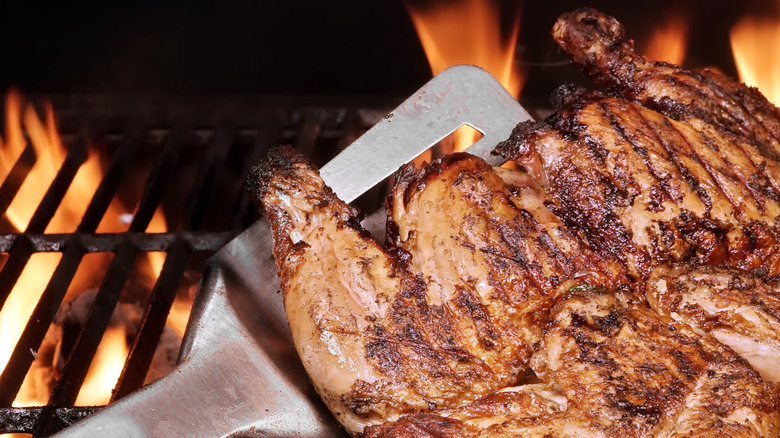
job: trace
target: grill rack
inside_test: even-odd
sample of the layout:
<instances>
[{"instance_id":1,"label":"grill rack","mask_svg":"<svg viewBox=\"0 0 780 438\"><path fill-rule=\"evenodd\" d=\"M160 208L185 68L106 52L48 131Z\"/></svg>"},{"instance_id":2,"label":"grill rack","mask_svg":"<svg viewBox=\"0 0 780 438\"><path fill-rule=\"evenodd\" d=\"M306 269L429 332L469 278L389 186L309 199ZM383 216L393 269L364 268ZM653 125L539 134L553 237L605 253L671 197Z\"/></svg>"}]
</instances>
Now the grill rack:
<instances>
[{"instance_id":1,"label":"grill rack","mask_svg":"<svg viewBox=\"0 0 780 438\"><path fill-rule=\"evenodd\" d=\"M101 408L73 405L129 275L135 255L150 251L165 251L167 255L161 274L156 281L118 383L113 390L112 402L142 386L171 306L192 256L212 254L257 218L242 185L248 170L271 146L290 143L321 165L379 120L398 100L392 99L289 99L229 97L215 98L124 98L71 96L52 99L63 143L68 147L67 157L25 230L0 234L0 262L5 259L0 275L0 308L8 297L32 254L43 252L59 252L63 254L0 378L0 432L21 432L46 437ZM109 252L114 254L93 302L89 317L66 361L60 377L46 406L21 408L11 406L43 340L86 253ZM111 147L103 178L74 234L45 234L45 230L87 154L90 137ZM126 233L99 234L95 231L126 177L135 171L139 159L150 164L142 195ZM35 162L35 152L29 143L0 187L0 217L4 215ZM170 232L150 234L144 232L158 205L166 206L164 194L170 191L181 192L181 174L195 176L186 185L191 196L172 196L178 211L166 212ZM361 197L356 204L366 209L377 208L385 194L381 187Z\"/></svg>"}]
</instances>

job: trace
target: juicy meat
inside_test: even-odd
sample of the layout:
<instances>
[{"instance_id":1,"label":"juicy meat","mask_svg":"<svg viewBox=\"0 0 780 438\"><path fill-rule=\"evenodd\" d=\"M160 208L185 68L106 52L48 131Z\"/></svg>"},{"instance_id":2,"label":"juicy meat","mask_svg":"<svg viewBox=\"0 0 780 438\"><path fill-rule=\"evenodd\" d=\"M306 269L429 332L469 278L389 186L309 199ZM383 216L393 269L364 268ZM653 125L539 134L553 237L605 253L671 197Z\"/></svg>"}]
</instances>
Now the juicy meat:
<instances>
[{"instance_id":1,"label":"juicy meat","mask_svg":"<svg viewBox=\"0 0 780 438\"><path fill-rule=\"evenodd\" d=\"M391 311L392 301L399 290L413 296L419 287L413 276L403 267L403 258L386 252L360 229L355 218L358 212L337 198L325 185L311 163L290 148L276 150L254 170L251 185L270 223L274 239L274 255L283 289L286 314L297 351L317 391L330 409L351 432L360 431L371 420L355 413L343 398L359 385L385 385L388 402L387 417L399 416L397 404L421 405L421 395L405 381L394 384L390 374L374 367L372 363L376 358L366 354L366 344L377 340L375 320L384 320ZM410 354L398 366L417 364L419 357Z\"/></svg>"},{"instance_id":2,"label":"juicy meat","mask_svg":"<svg viewBox=\"0 0 780 438\"><path fill-rule=\"evenodd\" d=\"M506 388L484 397L462 408L435 413L423 413L406 416L397 421L369 428L365 434L366 438L412 437L423 438L458 437L507 438L520 436L529 438L582 437L606 437L607 435L590 415L570 405L557 388L544 384L529 384L517 387Z\"/></svg>"},{"instance_id":3,"label":"juicy meat","mask_svg":"<svg viewBox=\"0 0 780 438\"><path fill-rule=\"evenodd\" d=\"M562 297L551 310L550 319L545 325L544 335L532 363L534 369L547 384L531 384L498 391L461 408L406 416L397 421L369 428L366 437L377 438L402 436L427 437L626 437L748 437L777 435L780 418L775 386L764 382L756 371L730 350L710 337L698 335L686 325L661 316L622 293L614 293L588 285L579 285Z\"/></svg>"},{"instance_id":4,"label":"juicy meat","mask_svg":"<svg viewBox=\"0 0 780 438\"><path fill-rule=\"evenodd\" d=\"M573 12L561 15L553 28L553 38L569 55L571 60L598 82L632 100L636 100L677 120L700 119L756 141L776 158L780 155L780 119L777 108L769 102L757 89L748 87L712 69L688 70L668 63L648 61L634 51L633 41L626 38L623 26L614 18L593 9L580 9Z\"/></svg>"},{"instance_id":5,"label":"juicy meat","mask_svg":"<svg viewBox=\"0 0 780 438\"><path fill-rule=\"evenodd\" d=\"M542 203L543 191L521 174L493 170L480 159L466 155L447 157L418 172L410 167L403 172L389 204L391 248L383 249L356 224L355 211L332 195L310 163L290 148L275 149L254 172L254 191L273 229L274 246L291 332L303 362L323 400L351 433L372 436L469 436L492 437L531 436L581 436L610 437L696 431L702 437L713 431L731 436L776 434L779 421L775 394L746 363L716 342L694 338L691 331L646 309L630 292L615 292L620 299L607 294L601 285L628 291L631 285L618 263L604 259L570 234ZM542 384L522 385L529 364L540 377Z\"/></svg>"},{"instance_id":6,"label":"juicy meat","mask_svg":"<svg viewBox=\"0 0 780 438\"><path fill-rule=\"evenodd\" d=\"M274 251L293 340L318 393L350 433L374 437L470 437L777 436L780 425L780 391L776 385L779 301L775 289L780 273L777 219L780 215L780 116L761 95L714 72L685 70L639 57L615 20L589 9L562 16L554 30L555 38L580 66L622 98L564 88L559 95L563 108L542 123L523 123L495 151L525 168L520 172L492 168L479 158L461 154L445 157L420 169L404 167L388 200L388 247L382 247L359 225L357 211L337 198L323 182L312 163L290 148L277 148L253 171L252 188L274 234Z\"/></svg>"},{"instance_id":7,"label":"juicy meat","mask_svg":"<svg viewBox=\"0 0 780 438\"><path fill-rule=\"evenodd\" d=\"M271 225L274 238L274 255L281 280L288 320L299 355L319 394L349 431L356 434L369 425L395 419L407 413L456 409L501 389L522 383L534 343L539 340L541 322L557 296L575 281L587 281L609 287L623 279L620 264L606 262L562 231L552 238L528 211L517 209L505 184L483 160L463 154L436 163L420 174L409 168L395 192L392 205L396 246L384 250L358 225L357 212L334 196L309 161L290 148L278 148L253 171L253 191ZM447 196L449 202L442 205L440 196Z\"/></svg>"},{"instance_id":8,"label":"juicy meat","mask_svg":"<svg viewBox=\"0 0 780 438\"><path fill-rule=\"evenodd\" d=\"M707 333L731 348L752 364L766 380L780 382L780 295L776 285L769 284L762 279L738 270L716 267L662 266L655 270L648 281L647 298L652 308L658 312L690 325L699 333Z\"/></svg>"},{"instance_id":9,"label":"juicy meat","mask_svg":"<svg viewBox=\"0 0 780 438\"><path fill-rule=\"evenodd\" d=\"M497 147L498 153L528 168L533 177L547 186L549 208L602 253L621 259L637 278L644 279L659 263L674 263L696 256L702 263L737 266L771 275L780 273L777 220L780 210L774 176L766 171L769 162L777 163L774 159L712 126L704 130L672 119L634 102L619 98L576 94L569 97L564 108L543 122L522 122L507 140Z\"/></svg>"},{"instance_id":10,"label":"juicy meat","mask_svg":"<svg viewBox=\"0 0 780 438\"><path fill-rule=\"evenodd\" d=\"M505 370L517 374L526 368L532 345L540 339L542 323L555 300L570 286L585 282L611 287L628 281L620 265L610 260L605 260L579 241L537 200L544 195L538 186L523 184L522 175L501 171L509 185L481 159L465 154L455 154L439 160L419 171L410 164L400 173L390 199L390 242L411 254L410 268L423 276L428 288L427 295L432 304L443 305L459 324L457 336L466 337L473 354L499 364L515 363L514 369Z\"/></svg>"},{"instance_id":11,"label":"juicy meat","mask_svg":"<svg viewBox=\"0 0 780 438\"><path fill-rule=\"evenodd\" d=\"M571 404L583 411L592 413L607 436L775 436L778 432L777 387L764 382L759 375L734 353L710 337L697 335L686 325L661 316L625 295L591 287L579 287L561 299L552 310L539 353L534 357L533 368L542 379L556 383Z\"/></svg>"}]
</instances>

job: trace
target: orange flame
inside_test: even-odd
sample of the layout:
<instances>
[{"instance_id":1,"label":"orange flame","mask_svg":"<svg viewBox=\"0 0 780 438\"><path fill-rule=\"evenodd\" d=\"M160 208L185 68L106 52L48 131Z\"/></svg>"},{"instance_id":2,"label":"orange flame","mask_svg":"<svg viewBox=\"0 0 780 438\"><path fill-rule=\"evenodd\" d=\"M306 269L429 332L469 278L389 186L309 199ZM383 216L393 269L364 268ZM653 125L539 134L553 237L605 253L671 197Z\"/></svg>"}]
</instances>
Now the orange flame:
<instances>
[{"instance_id":1,"label":"orange flame","mask_svg":"<svg viewBox=\"0 0 780 438\"><path fill-rule=\"evenodd\" d=\"M112 391L120 375L129 351L124 327L109 327L104 334L89 369L87 378L81 388L76 401L76 405L85 406L106 405L110 400Z\"/></svg>"},{"instance_id":2,"label":"orange flame","mask_svg":"<svg viewBox=\"0 0 780 438\"><path fill-rule=\"evenodd\" d=\"M445 2L429 9L406 4L418 34L434 75L453 65L464 64L477 65L492 74L514 96L519 96L523 82L523 75L513 62L519 28L519 15L515 20L508 37L504 39L501 35L500 15L496 4L490 1L474 0L459 0L452 2ZM462 151L477 140L479 133L470 128L463 127L454 133L455 151Z\"/></svg>"},{"instance_id":3,"label":"orange flame","mask_svg":"<svg viewBox=\"0 0 780 438\"><path fill-rule=\"evenodd\" d=\"M769 17L756 17L746 16L736 23L730 33L731 45L738 73L742 81L749 86L757 87L768 99L776 105L780 104L780 19Z\"/></svg>"},{"instance_id":4,"label":"orange flame","mask_svg":"<svg viewBox=\"0 0 780 438\"><path fill-rule=\"evenodd\" d=\"M0 370L4 369L23 330L54 270L61 257L60 253L39 253L32 255L17 282L17 286L8 298L0 313ZM21 406L30 404L41 403L45 404L47 400L41 400L24 398L15 400L14 406ZM18 293L17 290L22 290L26 293Z\"/></svg>"},{"instance_id":5,"label":"orange flame","mask_svg":"<svg viewBox=\"0 0 780 438\"><path fill-rule=\"evenodd\" d=\"M44 104L45 120L41 120L32 105L26 104L20 93L12 90L7 96L4 138L0 138L0 180L4 180L26 147L25 131L35 152L36 160L6 212L7 221L19 231L26 229L30 219L67 156L67 151L60 140L52 107L48 102ZM0 373L4 369L40 297L61 257L60 253L42 253L33 255L0 311ZM124 327L107 330L83 386L77 403L98 404L107 403L127 355ZM103 177L99 156L91 150L87 159L78 170L59 207L46 229L46 233L67 233L75 231ZM98 228L97 232L118 233L127 231L128 223L118 219L128 210L115 198ZM80 276L94 283L93 276L104 270L100 263L83 263L79 273L69 291L83 291L87 286L78 284ZM23 387L13 405L18 406L45 404L47 400L29 396L37 391L27 391ZM144 274L151 278L158 278L165 257L165 253L149 253L149 263L152 272ZM166 232L165 219L158 208L148 228L148 232ZM106 368L105 361L113 362L110 379L105 377L105 371L95 371ZM81 394L102 394L99 399L86 400ZM24 385L36 383L26 377ZM109 354L113 359L102 359ZM107 343L117 344L110 347Z\"/></svg>"},{"instance_id":6,"label":"orange flame","mask_svg":"<svg viewBox=\"0 0 780 438\"><path fill-rule=\"evenodd\" d=\"M175 301L174 301L170 310L166 324L174 330L179 336L183 336L186 328L193 303L192 299L186 299L177 297Z\"/></svg>"},{"instance_id":7,"label":"orange flame","mask_svg":"<svg viewBox=\"0 0 780 438\"><path fill-rule=\"evenodd\" d=\"M674 9L668 13L664 22L653 31L644 54L650 59L656 61L664 61L681 66L686 57L689 28L689 24L686 12L679 9Z\"/></svg>"}]
</instances>

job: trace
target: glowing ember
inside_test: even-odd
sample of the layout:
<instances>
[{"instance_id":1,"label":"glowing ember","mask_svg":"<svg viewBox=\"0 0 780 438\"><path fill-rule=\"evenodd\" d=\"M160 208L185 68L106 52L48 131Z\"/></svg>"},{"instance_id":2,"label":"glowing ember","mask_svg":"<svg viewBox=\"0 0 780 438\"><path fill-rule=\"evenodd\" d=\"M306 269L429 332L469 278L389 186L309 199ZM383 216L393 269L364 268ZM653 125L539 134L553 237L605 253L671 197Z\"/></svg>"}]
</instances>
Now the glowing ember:
<instances>
[{"instance_id":1,"label":"glowing ember","mask_svg":"<svg viewBox=\"0 0 780 438\"><path fill-rule=\"evenodd\" d=\"M513 63L519 24L519 15L515 20L507 38L502 38L499 12L496 4L490 1L472 0L458 0L456 1L444 2L429 8L418 7L407 4L409 11L434 75L453 65L466 64L476 65L486 70L499 80L504 87L514 96L519 96L523 80L521 73ZM463 127L454 133L455 150L460 151L474 143L478 137L478 133L473 129Z\"/></svg>"},{"instance_id":2,"label":"glowing ember","mask_svg":"<svg viewBox=\"0 0 780 438\"><path fill-rule=\"evenodd\" d=\"M770 101L776 105L780 104L780 19L773 17L755 17L745 16L731 30L730 36L733 55L740 78L745 84L758 88Z\"/></svg>"},{"instance_id":3,"label":"glowing ember","mask_svg":"<svg viewBox=\"0 0 780 438\"><path fill-rule=\"evenodd\" d=\"M81 388L76 401L76 405L83 406L103 405L108 403L113 389L120 375L129 351L124 327L109 327L104 334L89 369L88 376Z\"/></svg>"},{"instance_id":4,"label":"glowing ember","mask_svg":"<svg viewBox=\"0 0 780 438\"><path fill-rule=\"evenodd\" d=\"M689 28L689 24L686 12L679 9L672 9L667 15L665 20L653 32L644 53L648 59L668 62L673 64L682 65L686 55Z\"/></svg>"}]
</instances>

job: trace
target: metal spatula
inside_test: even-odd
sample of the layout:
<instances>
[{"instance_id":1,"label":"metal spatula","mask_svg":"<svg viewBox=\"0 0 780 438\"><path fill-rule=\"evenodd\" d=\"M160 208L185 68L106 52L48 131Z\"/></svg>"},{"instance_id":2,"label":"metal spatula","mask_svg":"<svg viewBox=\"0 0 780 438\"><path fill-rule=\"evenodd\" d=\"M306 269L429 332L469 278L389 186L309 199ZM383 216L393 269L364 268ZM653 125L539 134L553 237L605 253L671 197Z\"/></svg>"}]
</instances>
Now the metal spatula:
<instances>
[{"instance_id":1,"label":"metal spatula","mask_svg":"<svg viewBox=\"0 0 780 438\"><path fill-rule=\"evenodd\" d=\"M345 434L314 391L298 358L289 333L274 263L271 255L272 241L267 220L260 219L219 251L210 259L196 298L182 345L179 364L171 373L64 430L56 436L177 437L255 436L260 437L330 437ZM516 124L531 117L495 79L483 70L470 66L457 66L442 72L321 169L323 178L343 200L350 202L465 123L481 132L484 137L467 151L498 165L489 152L498 142L507 138ZM376 222L385 216L373 215Z\"/></svg>"}]
</instances>

